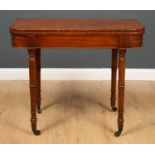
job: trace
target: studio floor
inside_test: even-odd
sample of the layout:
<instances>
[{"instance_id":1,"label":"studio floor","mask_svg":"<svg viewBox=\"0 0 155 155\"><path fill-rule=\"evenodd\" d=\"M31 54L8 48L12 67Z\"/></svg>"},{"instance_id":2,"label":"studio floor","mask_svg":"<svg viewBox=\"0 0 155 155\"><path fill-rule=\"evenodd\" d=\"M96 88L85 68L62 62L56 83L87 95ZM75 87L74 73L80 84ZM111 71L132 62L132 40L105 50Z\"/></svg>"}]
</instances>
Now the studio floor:
<instances>
[{"instance_id":1,"label":"studio floor","mask_svg":"<svg viewBox=\"0 0 155 155\"><path fill-rule=\"evenodd\" d=\"M117 112L112 112L110 108L110 81L42 81L42 114L38 114L38 127L43 133L39 136L34 136L31 131L30 124L30 112L29 89L29 81L0 81L0 143L45 143L60 144L64 143L71 144L83 144L116 143L155 143L155 81L126 81L125 108L125 112L124 116L125 120L124 125L124 130L121 136L117 138L114 136L114 132L117 128Z\"/></svg>"}]
</instances>

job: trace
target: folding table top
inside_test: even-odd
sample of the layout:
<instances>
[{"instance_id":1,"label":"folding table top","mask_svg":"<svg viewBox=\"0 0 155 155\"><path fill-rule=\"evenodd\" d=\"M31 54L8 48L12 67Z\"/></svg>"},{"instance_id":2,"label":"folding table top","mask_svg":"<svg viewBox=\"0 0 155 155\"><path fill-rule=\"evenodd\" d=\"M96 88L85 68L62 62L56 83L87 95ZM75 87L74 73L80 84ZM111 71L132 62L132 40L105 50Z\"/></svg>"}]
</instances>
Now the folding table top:
<instances>
[{"instance_id":1,"label":"folding table top","mask_svg":"<svg viewBox=\"0 0 155 155\"><path fill-rule=\"evenodd\" d=\"M28 19L16 19L12 24L10 28L10 32L13 33L24 33L29 32L33 33L46 32L129 32L140 33L144 33L144 27L139 21L132 19L51 19L41 18L43 19L37 18L32 18Z\"/></svg>"}]
</instances>

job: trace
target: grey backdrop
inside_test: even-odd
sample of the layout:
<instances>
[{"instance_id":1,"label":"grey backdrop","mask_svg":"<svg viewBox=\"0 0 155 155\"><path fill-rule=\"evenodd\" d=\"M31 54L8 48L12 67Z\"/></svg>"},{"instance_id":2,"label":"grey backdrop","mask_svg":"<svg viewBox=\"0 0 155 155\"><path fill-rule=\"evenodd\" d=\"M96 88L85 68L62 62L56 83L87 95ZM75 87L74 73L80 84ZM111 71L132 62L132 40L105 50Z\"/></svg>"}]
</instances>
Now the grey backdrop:
<instances>
[{"instance_id":1,"label":"grey backdrop","mask_svg":"<svg viewBox=\"0 0 155 155\"><path fill-rule=\"evenodd\" d=\"M23 49L16 49L11 47L9 29L11 22L17 18L133 18L137 19L142 22L146 26L146 30L144 38L144 46L139 49L129 49L127 55L127 67L132 68L155 68L155 11L103 11L79 11L81 10L75 11L52 11L54 10L46 11L29 11L25 10L17 11L11 11L7 10L3 11L1 9L0 14L0 68L20 68L27 67L27 52ZM101 68L110 67L110 52L106 49L48 49L43 49L42 56L42 67L59 68Z\"/></svg>"}]
</instances>

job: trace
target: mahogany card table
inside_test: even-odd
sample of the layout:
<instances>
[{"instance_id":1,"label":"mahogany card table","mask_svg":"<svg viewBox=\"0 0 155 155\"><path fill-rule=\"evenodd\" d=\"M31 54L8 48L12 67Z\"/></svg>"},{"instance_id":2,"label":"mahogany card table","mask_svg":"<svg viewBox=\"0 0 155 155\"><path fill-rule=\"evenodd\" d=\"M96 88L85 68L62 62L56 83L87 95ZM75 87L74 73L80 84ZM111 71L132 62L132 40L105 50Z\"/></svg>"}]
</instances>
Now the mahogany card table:
<instances>
[{"instance_id":1,"label":"mahogany card table","mask_svg":"<svg viewBox=\"0 0 155 155\"><path fill-rule=\"evenodd\" d=\"M143 42L143 36L145 29L143 25L139 21L132 19L113 20L111 19L47 19L16 19L10 27L12 46L16 48L23 48L27 49L29 56L29 64L30 86L31 110L31 124L32 130L35 135L39 135L41 130L37 130L37 121L36 112L41 113L41 82L40 73L41 67L40 63L41 53L41 48L103 48L107 48L112 49L112 63L111 71L112 69L111 80L111 105L112 111L117 111L115 104L116 99L116 95L117 67L118 69L118 117L117 121L118 125L118 129L115 133L115 136L119 136L123 129L124 115L124 100L125 78L125 59L126 49L130 48L134 48L141 47Z\"/></svg>"}]
</instances>

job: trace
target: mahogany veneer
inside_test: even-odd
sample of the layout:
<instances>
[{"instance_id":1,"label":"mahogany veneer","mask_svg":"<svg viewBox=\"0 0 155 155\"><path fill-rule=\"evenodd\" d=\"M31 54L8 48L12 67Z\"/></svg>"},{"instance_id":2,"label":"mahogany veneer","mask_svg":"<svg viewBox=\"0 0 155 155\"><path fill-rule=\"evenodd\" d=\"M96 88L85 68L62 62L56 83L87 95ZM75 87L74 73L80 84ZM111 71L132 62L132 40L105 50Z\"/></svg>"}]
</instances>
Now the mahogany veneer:
<instances>
[{"instance_id":1,"label":"mahogany veneer","mask_svg":"<svg viewBox=\"0 0 155 155\"><path fill-rule=\"evenodd\" d=\"M24 48L28 49L29 57L30 88L31 102L31 120L32 130L35 135L39 135L40 133L36 126L37 121L36 112L36 108L40 114L41 111L40 106L41 99L41 95L40 66L40 60L41 48L108 48L112 49L112 69L111 92L111 106L113 111L116 111L117 109L115 105L116 95L116 85L117 63L119 68L118 79L118 131L115 132L115 136L119 136L123 129L123 125L124 119L123 115L124 105L124 99L125 77L125 58L126 48L130 48L141 47L143 42L143 36L145 28L141 23L136 20L128 20L92 19L16 19L12 24L10 28L12 39L12 46L19 48Z\"/></svg>"}]
</instances>

